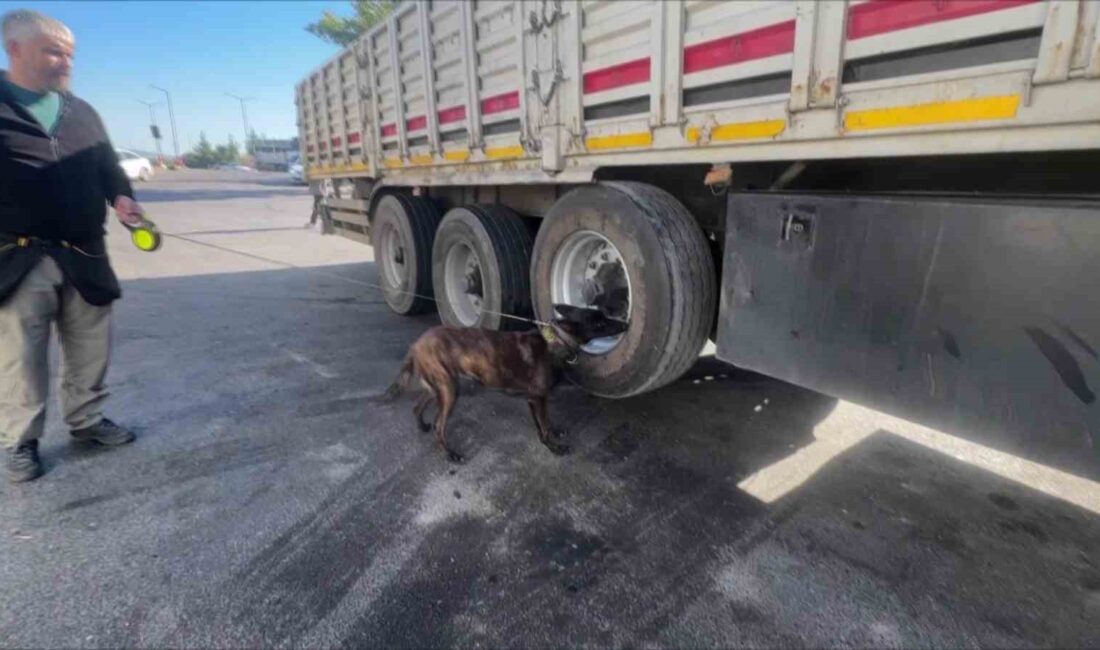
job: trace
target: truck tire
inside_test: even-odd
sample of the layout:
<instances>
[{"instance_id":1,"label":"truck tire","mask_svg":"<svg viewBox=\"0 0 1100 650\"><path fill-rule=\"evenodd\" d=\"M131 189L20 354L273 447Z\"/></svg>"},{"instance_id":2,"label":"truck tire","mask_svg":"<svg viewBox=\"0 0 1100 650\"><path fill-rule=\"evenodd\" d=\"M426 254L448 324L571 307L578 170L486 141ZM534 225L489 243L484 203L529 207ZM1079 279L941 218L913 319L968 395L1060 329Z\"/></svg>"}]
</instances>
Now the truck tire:
<instances>
[{"instance_id":1,"label":"truck tire","mask_svg":"<svg viewBox=\"0 0 1100 650\"><path fill-rule=\"evenodd\" d=\"M386 303L397 314L412 315L430 312L435 306L433 292L431 266L431 251L440 217L435 205L429 199L396 193L389 193L380 198L372 215L372 240L379 277Z\"/></svg>"},{"instance_id":2,"label":"truck tire","mask_svg":"<svg viewBox=\"0 0 1100 650\"><path fill-rule=\"evenodd\" d=\"M536 238L531 268L535 313L540 320L552 319L552 304L560 302L582 306L601 306L605 312L629 319L629 329L614 341L599 340L586 347L566 372L573 381L590 392L605 397L622 398L653 390L676 380L694 364L711 330L717 299L717 284L712 256L703 233L687 209L669 193L652 186L635 182L606 182L578 187L558 200L549 210ZM623 284L627 303L623 305Z\"/></svg>"},{"instance_id":3,"label":"truck tire","mask_svg":"<svg viewBox=\"0 0 1100 650\"><path fill-rule=\"evenodd\" d=\"M524 221L510 209L499 205L471 205L452 209L444 216L436 235L432 256L433 277L440 317L444 324L456 327L476 327L498 330L514 330L530 328L530 323L501 315L529 318L531 314L529 272L532 244L532 238Z\"/></svg>"}]
</instances>

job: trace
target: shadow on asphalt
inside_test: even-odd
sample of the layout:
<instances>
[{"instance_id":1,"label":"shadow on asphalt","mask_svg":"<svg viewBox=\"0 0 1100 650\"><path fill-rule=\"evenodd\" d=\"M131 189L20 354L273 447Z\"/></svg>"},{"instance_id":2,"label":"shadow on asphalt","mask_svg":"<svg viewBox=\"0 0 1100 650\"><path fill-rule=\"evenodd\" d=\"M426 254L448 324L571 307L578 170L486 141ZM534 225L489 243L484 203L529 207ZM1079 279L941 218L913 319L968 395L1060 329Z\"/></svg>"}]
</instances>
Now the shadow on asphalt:
<instances>
[{"instance_id":1,"label":"shadow on asphalt","mask_svg":"<svg viewBox=\"0 0 1100 650\"><path fill-rule=\"evenodd\" d=\"M461 398L450 437L470 461L456 468L412 425L411 396L386 404L377 400L415 337L438 322L433 315L405 319L388 312L377 292L316 273L296 269L129 281L117 317L116 408L143 433L136 445L107 454L53 442L44 451L51 470L40 487L0 500L0 520L10 521L16 511L48 513L20 530L56 540L48 555L43 545L12 546L14 566L64 564L75 582L57 586L67 600L101 602L109 613L88 630L101 645L213 646L338 645L385 647L741 646L1096 645L1100 642L1100 567L1096 558L1100 520L1093 514L879 430L843 451L797 487L769 504L738 488L739 481L813 444L815 428L835 410L837 400L703 357L683 379L657 392L625 400L600 400L566 384L553 394L550 409L553 424L566 430L573 454L555 458L539 444L524 401L485 390ZM73 639L49 624L49 610L18 599L0 634L17 645L73 645ZM112 574L113 589L101 591L95 568L66 565L67 548L83 548L94 541L109 549L124 539L126 559ZM324 272L375 283L374 264L324 267ZM13 592L37 577L14 572ZM111 523L94 538L85 521ZM140 609L125 605L140 593Z\"/></svg>"}]
</instances>

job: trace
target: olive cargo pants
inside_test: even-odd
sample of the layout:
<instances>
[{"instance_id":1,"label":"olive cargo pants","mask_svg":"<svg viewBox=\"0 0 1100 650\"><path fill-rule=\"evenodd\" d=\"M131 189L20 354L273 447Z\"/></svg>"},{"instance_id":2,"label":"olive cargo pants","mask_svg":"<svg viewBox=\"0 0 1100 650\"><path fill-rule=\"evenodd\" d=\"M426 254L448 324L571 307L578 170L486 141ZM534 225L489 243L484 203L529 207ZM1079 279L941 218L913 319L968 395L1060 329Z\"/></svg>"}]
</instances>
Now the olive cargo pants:
<instances>
[{"instance_id":1,"label":"olive cargo pants","mask_svg":"<svg viewBox=\"0 0 1100 650\"><path fill-rule=\"evenodd\" d=\"M9 448L42 437L49 387L48 348L52 323L56 323L60 349L60 401L63 418L71 429L87 428L102 420L102 406L108 395L105 384L110 352L111 306L91 306L65 278L57 263L45 254L19 286L0 306L0 447Z\"/></svg>"}]
</instances>

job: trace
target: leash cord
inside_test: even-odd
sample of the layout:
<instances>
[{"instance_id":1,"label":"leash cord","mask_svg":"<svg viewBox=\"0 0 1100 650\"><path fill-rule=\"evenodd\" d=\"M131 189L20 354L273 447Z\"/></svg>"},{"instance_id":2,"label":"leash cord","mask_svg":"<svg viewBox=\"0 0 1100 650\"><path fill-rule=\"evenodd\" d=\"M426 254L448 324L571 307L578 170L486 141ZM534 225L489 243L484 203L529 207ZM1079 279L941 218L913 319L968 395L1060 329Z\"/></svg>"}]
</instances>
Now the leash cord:
<instances>
[{"instance_id":1,"label":"leash cord","mask_svg":"<svg viewBox=\"0 0 1100 650\"><path fill-rule=\"evenodd\" d=\"M256 254L250 253L172 233L161 231L161 235L180 240L193 244L233 254L274 265L312 273L381 291L384 293L388 290L382 285L352 278L313 267L306 267ZM481 312L540 326L551 326L548 322L503 313L482 308ZM437 304L439 301L433 297L407 291L393 290L394 292L404 295L427 300Z\"/></svg>"}]
</instances>

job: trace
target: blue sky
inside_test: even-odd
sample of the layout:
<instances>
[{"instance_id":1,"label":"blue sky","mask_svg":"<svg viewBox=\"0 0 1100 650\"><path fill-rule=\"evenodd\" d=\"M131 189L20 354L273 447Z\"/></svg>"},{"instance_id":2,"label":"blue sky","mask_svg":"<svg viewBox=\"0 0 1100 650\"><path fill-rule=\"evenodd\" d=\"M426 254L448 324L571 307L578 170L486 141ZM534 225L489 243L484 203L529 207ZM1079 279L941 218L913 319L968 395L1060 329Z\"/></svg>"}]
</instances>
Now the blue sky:
<instances>
[{"instance_id":1,"label":"blue sky","mask_svg":"<svg viewBox=\"0 0 1100 650\"><path fill-rule=\"evenodd\" d=\"M191 1L57 2L0 0L0 14L15 8L31 8L53 16L69 25L76 38L73 91L91 103L101 113L116 146L155 151L149 128L149 110L136 100L164 102L164 95L148 87L153 83L171 91L181 150L187 152L203 130L213 143L225 142L230 133L239 143L243 138L240 104L225 93L257 98L247 104L249 123L258 132L273 137L290 137L296 133L293 91L296 82L340 50L304 31L304 26L319 17L325 9L347 16L352 12L346 1ZM156 109L164 153L170 154L172 146L167 107L161 104Z\"/></svg>"}]
</instances>

